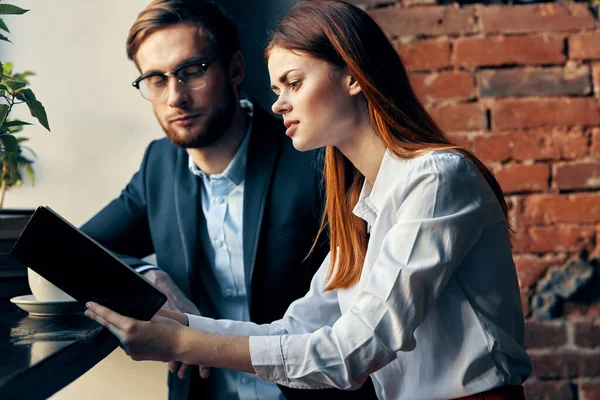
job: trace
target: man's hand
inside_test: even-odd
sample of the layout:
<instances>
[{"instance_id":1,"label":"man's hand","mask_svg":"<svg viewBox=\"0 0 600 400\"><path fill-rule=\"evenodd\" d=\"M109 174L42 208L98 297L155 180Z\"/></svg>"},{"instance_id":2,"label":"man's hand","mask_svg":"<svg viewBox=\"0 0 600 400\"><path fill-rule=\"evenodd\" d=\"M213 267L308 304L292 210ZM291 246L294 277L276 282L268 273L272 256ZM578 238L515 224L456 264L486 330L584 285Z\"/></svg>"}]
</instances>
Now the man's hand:
<instances>
[{"instance_id":1,"label":"man's hand","mask_svg":"<svg viewBox=\"0 0 600 400\"><path fill-rule=\"evenodd\" d=\"M167 301L163 308L173 312L200 315L198 308L189 300L181 290L174 282L168 274L161 270L155 269L145 271L142 275L153 284L162 292L167 296ZM189 368L189 365L176 361L169 361L169 371L176 372L180 380L184 378ZM208 378L210 375L210 367L199 366L199 373L202 378ZM184 322L171 315L165 315L182 323ZM183 316L186 319L184 325L187 325L187 317ZM162 312L160 310L158 314Z\"/></svg>"},{"instance_id":2,"label":"man's hand","mask_svg":"<svg viewBox=\"0 0 600 400\"><path fill-rule=\"evenodd\" d=\"M162 292L167 296L167 302L163 307L168 310L197 315L200 314L198 309L185 295L174 282L168 274L161 270L155 269L145 271L142 275L153 284Z\"/></svg>"}]
</instances>

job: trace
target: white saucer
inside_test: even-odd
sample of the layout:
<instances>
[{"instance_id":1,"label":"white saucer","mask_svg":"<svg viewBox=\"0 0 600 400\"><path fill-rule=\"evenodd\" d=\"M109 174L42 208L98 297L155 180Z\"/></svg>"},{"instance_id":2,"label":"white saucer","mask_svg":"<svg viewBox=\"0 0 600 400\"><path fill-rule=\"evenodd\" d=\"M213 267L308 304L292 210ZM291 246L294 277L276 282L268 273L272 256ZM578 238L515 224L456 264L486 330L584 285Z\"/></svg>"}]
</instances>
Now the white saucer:
<instances>
[{"instance_id":1,"label":"white saucer","mask_svg":"<svg viewBox=\"0 0 600 400\"><path fill-rule=\"evenodd\" d=\"M72 314L79 313L83 313L86 309L85 305L76 301L61 301L47 302L37 301L33 295L24 295L11 298L10 301L26 312L33 316L52 316Z\"/></svg>"}]
</instances>

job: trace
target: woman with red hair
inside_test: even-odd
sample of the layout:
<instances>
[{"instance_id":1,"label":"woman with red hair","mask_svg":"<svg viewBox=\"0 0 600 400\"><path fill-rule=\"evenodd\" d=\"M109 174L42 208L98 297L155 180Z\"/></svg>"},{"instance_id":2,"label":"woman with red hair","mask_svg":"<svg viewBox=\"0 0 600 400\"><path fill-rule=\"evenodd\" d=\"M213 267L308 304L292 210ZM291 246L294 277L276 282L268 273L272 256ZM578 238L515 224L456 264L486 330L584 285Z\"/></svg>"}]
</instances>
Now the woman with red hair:
<instances>
[{"instance_id":1,"label":"woman with red hair","mask_svg":"<svg viewBox=\"0 0 600 400\"><path fill-rule=\"evenodd\" d=\"M291 305L281 320L263 325L163 312L148 322L132 320L96 304L89 304L86 314L109 328L120 340L131 358L180 362L248 371L279 384L308 389L333 387L352 390L360 387L370 375L380 399L524 399L522 384L531 371L531 363L523 345L523 316L516 273L512 258L507 208L500 186L486 167L474 155L450 142L416 98L400 58L379 27L366 13L349 3L327 0L297 3L276 29L266 52L272 88L278 97L272 111L282 115L289 136L299 151L325 147L326 208L319 234L330 234L330 254L313 279L309 293Z\"/></svg>"}]
</instances>

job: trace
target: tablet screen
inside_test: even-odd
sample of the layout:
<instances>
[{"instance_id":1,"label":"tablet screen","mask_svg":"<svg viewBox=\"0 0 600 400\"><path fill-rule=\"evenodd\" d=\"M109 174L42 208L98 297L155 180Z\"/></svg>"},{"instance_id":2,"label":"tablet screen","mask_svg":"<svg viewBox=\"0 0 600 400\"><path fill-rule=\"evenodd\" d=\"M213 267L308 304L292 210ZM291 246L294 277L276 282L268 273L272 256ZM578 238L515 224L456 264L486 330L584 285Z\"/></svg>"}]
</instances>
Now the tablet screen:
<instances>
[{"instance_id":1,"label":"tablet screen","mask_svg":"<svg viewBox=\"0 0 600 400\"><path fill-rule=\"evenodd\" d=\"M142 320L149 320L166 301L166 296L134 270L113 255L105 248L46 206L40 206L35 211L10 253L13 257L42 276L68 294L80 302L95 301L123 315Z\"/></svg>"}]
</instances>

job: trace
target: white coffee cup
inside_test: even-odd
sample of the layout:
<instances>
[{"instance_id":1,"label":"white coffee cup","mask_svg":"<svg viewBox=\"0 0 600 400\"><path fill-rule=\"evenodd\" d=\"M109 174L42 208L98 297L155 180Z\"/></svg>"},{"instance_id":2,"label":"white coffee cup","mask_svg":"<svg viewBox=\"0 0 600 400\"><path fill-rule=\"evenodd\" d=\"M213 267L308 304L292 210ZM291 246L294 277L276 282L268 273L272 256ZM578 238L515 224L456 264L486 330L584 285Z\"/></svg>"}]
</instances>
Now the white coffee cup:
<instances>
[{"instance_id":1,"label":"white coffee cup","mask_svg":"<svg viewBox=\"0 0 600 400\"><path fill-rule=\"evenodd\" d=\"M75 299L73 298L33 270L28 267L28 282L33 295L37 301L46 302L75 301Z\"/></svg>"}]
</instances>

